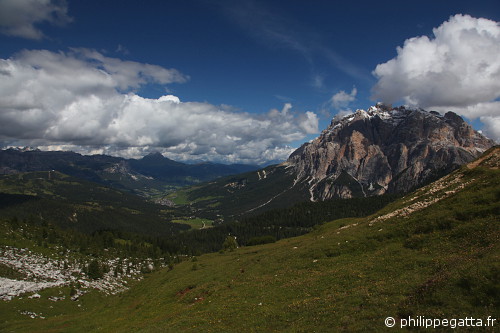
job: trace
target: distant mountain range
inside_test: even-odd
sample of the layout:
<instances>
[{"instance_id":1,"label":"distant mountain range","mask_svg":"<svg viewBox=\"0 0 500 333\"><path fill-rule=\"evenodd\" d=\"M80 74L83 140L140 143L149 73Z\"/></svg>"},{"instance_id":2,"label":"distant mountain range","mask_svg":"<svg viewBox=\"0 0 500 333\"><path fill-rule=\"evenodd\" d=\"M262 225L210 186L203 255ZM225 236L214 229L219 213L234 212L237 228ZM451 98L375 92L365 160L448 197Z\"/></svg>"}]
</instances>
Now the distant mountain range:
<instances>
[{"instance_id":1,"label":"distant mountain range","mask_svg":"<svg viewBox=\"0 0 500 333\"><path fill-rule=\"evenodd\" d=\"M55 170L68 175L130 191L147 196L177 187L196 184L202 182L212 180L219 177L258 169L257 166L238 164L229 165L213 163L187 164L174 161L165 157L159 153L152 153L140 159L127 159L103 155L97 155L87 156L72 152L12 149L0 150L0 174L13 174L22 172L45 171Z\"/></svg>"},{"instance_id":2,"label":"distant mountain range","mask_svg":"<svg viewBox=\"0 0 500 333\"><path fill-rule=\"evenodd\" d=\"M209 214L238 215L258 212L272 208L286 207L295 202L307 200L315 201L336 198L364 197L389 193L404 193L421 186L449 173L465 163L469 163L496 143L476 131L459 116L452 112L442 115L437 112L413 108L399 107L395 108L379 104L366 110L359 110L340 119L333 119L330 125L318 138L301 146L284 163L244 174L222 178L208 184L191 189L183 194L196 206Z\"/></svg>"}]
</instances>

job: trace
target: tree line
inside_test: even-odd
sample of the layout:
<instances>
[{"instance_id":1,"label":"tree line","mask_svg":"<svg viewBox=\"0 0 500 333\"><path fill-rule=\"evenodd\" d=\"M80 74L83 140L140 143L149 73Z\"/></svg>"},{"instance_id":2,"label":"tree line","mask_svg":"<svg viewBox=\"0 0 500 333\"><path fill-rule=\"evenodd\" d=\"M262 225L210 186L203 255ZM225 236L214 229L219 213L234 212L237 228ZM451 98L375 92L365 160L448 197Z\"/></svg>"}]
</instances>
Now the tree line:
<instances>
[{"instance_id":1,"label":"tree line","mask_svg":"<svg viewBox=\"0 0 500 333\"><path fill-rule=\"evenodd\" d=\"M33 217L20 221L16 216L8 220L13 229L18 229L23 225L23 234L26 238L31 239L39 246L45 246L58 245L68 250L92 256L100 256L110 251L123 257L152 258L172 258L178 255L199 255L203 253L220 251L228 235L235 237L239 246L249 246L273 242L282 239L302 235L311 231L314 226L330 221L342 218L366 216L375 212L397 198L393 194L373 197L346 199L334 199L321 202L303 202L286 209L275 209L253 216L248 216L232 222L216 224L213 228L192 230L168 235L154 236L120 230L100 230L89 233L85 233L69 228L65 229L44 220L38 220Z\"/></svg>"}]
</instances>

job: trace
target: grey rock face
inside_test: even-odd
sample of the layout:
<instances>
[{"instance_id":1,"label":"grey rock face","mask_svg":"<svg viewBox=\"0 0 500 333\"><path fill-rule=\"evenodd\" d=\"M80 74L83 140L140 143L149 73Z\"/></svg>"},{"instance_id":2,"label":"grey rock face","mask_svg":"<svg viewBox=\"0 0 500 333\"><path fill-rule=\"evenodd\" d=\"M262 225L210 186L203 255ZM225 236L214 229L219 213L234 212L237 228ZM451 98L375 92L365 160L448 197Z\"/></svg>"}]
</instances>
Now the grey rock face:
<instances>
[{"instance_id":1,"label":"grey rock face","mask_svg":"<svg viewBox=\"0 0 500 333\"><path fill-rule=\"evenodd\" d=\"M356 196L366 196L408 191L477 158L483 152L492 146L494 142L475 131L459 116L450 111L443 116L436 112L402 107L394 108L379 104L366 110L359 110L341 119L334 119L328 128L322 132L320 136L311 142L303 145L291 155L285 164L292 167L297 176L295 183L307 182L312 200L323 200L331 198L348 198Z\"/></svg>"}]
</instances>

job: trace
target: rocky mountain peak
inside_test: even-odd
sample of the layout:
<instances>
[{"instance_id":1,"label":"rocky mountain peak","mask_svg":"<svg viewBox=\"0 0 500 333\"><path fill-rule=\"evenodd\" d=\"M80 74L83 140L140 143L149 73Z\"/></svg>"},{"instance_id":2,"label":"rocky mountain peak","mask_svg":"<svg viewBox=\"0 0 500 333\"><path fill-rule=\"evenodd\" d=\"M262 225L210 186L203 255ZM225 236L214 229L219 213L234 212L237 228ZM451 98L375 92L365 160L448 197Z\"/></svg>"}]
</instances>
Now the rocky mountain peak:
<instances>
[{"instance_id":1,"label":"rocky mountain peak","mask_svg":"<svg viewBox=\"0 0 500 333\"><path fill-rule=\"evenodd\" d=\"M304 182L308 183L311 200L322 200L336 197L345 198L360 196L378 195L389 192L406 192L438 176L449 172L463 164L470 162L495 143L477 132L459 116L452 112L447 112L444 116L434 111L429 112L419 108L397 107L382 104L378 104L365 110L360 110L340 118L334 118L328 128L322 132L318 138L304 145L291 154L286 164L292 167L297 176L295 183Z\"/></svg>"},{"instance_id":2,"label":"rocky mountain peak","mask_svg":"<svg viewBox=\"0 0 500 333\"><path fill-rule=\"evenodd\" d=\"M152 152L146 155L141 159L146 160L154 161L152 160L161 161L165 159L167 159L159 152Z\"/></svg>"}]
</instances>

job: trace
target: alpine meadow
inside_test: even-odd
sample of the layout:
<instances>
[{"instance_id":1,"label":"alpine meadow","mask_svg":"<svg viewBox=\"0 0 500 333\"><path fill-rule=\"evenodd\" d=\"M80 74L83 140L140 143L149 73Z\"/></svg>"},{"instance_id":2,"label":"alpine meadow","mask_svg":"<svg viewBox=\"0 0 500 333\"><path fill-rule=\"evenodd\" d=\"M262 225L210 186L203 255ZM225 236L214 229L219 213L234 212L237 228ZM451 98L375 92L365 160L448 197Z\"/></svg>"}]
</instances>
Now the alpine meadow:
<instances>
[{"instance_id":1,"label":"alpine meadow","mask_svg":"<svg viewBox=\"0 0 500 333\"><path fill-rule=\"evenodd\" d=\"M0 332L388 332L419 331L498 332L500 321L500 4L491 0L440 2L425 0L409 3L369 2L222 0L152 1L0 0L0 267Z\"/></svg>"}]
</instances>

